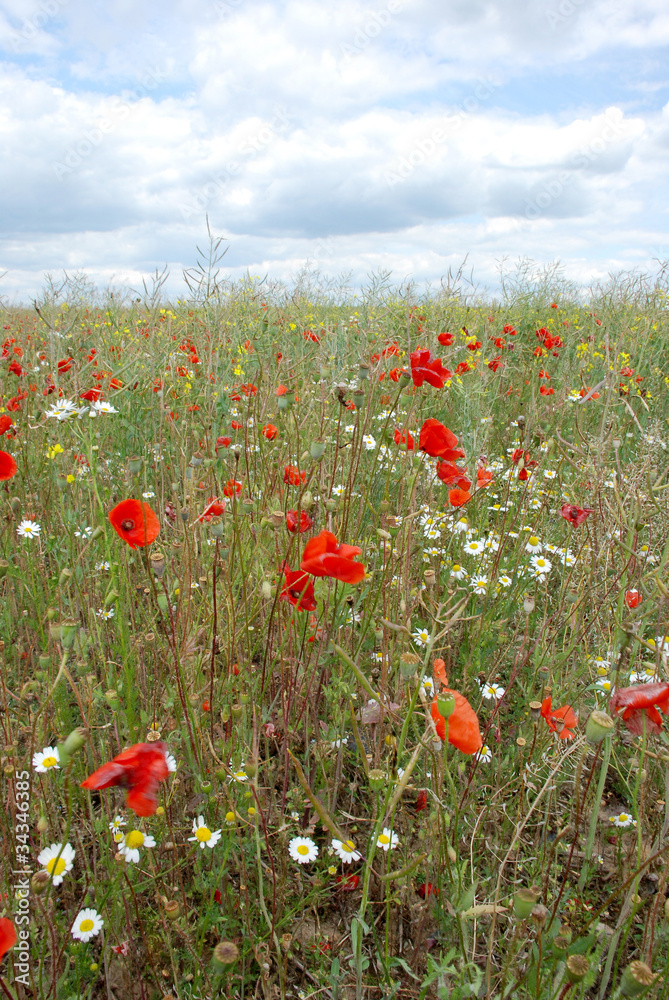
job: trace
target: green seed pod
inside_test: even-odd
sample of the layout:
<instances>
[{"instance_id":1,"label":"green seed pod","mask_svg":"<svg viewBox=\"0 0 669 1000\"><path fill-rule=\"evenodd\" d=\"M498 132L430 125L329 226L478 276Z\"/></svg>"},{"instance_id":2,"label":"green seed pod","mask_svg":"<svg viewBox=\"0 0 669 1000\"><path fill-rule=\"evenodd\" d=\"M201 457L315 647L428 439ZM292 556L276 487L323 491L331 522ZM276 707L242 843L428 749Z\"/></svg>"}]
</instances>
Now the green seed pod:
<instances>
[{"instance_id":1,"label":"green seed pod","mask_svg":"<svg viewBox=\"0 0 669 1000\"><path fill-rule=\"evenodd\" d=\"M585 733L587 741L594 746L599 745L605 738L613 733L615 726L614 720L606 713L598 710L593 710L586 721Z\"/></svg>"},{"instance_id":2,"label":"green seed pod","mask_svg":"<svg viewBox=\"0 0 669 1000\"><path fill-rule=\"evenodd\" d=\"M60 633L60 640L64 649L71 649L74 645L79 628L78 624L75 620L67 618L60 623L59 629Z\"/></svg>"},{"instance_id":3,"label":"green seed pod","mask_svg":"<svg viewBox=\"0 0 669 1000\"><path fill-rule=\"evenodd\" d=\"M583 955L570 955L566 962L565 978L571 983L575 984L581 982L586 976L590 969L590 961Z\"/></svg>"},{"instance_id":4,"label":"green seed pod","mask_svg":"<svg viewBox=\"0 0 669 1000\"><path fill-rule=\"evenodd\" d=\"M519 919L527 919L531 914L540 894L540 890L535 887L525 888L520 889L515 895L513 901L513 915Z\"/></svg>"},{"instance_id":5,"label":"green seed pod","mask_svg":"<svg viewBox=\"0 0 669 1000\"><path fill-rule=\"evenodd\" d=\"M239 954L239 949L233 942L227 941L221 941L214 949L212 959L215 969L224 970L237 961Z\"/></svg>"},{"instance_id":6,"label":"green seed pod","mask_svg":"<svg viewBox=\"0 0 669 1000\"><path fill-rule=\"evenodd\" d=\"M641 995L647 991L653 984L657 978L657 974L653 973L647 964L641 961L635 960L630 963L626 968L623 973L620 984L620 992L623 997L636 997Z\"/></svg>"},{"instance_id":7,"label":"green seed pod","mask_svg":"<svg viewBox=\"0 0 669 1000\"><path fill-rule=\"evenodd\" d=\"M455 710L455 698L452 692L440 692L437 696L437 708L440 714L447 720ZM520 890L521 892L526 890ZM536 897L533 901L536 901Z\"/></svg>"}]
</instances>

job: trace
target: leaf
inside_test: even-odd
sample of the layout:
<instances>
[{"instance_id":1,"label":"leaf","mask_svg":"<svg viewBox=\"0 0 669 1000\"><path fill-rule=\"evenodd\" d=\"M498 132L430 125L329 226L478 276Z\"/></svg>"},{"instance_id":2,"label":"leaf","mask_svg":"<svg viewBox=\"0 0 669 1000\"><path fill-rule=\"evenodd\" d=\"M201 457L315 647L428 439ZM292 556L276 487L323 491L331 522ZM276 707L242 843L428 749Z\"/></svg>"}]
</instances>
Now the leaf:
<instances>
[{"instance_id":1,"label":"leaf","mask_svg":"<svg viewBox=\"0 0 669 1000\"><path fill-rule=\"evenodd\" d=\"M459 899L455 907L456 911L460 913L472 907L474 900L478 883L476 881Z\"/></svg>"},{"instance_id":2,"label":"leaf","mask_svg":"<svg viewBox=\"0 0 669 1000\"><path fill-rule=\"evenodd\" d=\"M486 915L506 912L508 908L504 906L496 904L476 904L461 912L462 917L477 917L481 915Z\"/></svg>"}]
</instances>

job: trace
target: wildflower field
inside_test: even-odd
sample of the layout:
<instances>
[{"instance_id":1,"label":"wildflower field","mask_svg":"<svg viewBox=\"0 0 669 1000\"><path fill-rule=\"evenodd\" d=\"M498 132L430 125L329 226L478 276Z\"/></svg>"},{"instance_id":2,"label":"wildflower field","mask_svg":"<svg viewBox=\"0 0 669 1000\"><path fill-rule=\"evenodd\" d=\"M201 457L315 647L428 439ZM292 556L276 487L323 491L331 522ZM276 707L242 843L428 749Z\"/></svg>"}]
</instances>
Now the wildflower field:
<instances>
[{"instance_id":1,"label":"wildflower field","mask_svg":"<svg viewBox=\"0 0 669 1000\"><path fill-rule=\"evenodd\" d=\"M2 729L0 984L3 997L69 998L456 998L669 997L669 302L666 282L612 285L580 301L565 287L533 292L514 287L497 302L472 302L448 289L426 294L372 285L357 296L291 292L248 279L187 301L66 299L52 290L32 309L4 309L0 369L0 477L2 481L0 725Z\"/></svg>"}]
</instances>

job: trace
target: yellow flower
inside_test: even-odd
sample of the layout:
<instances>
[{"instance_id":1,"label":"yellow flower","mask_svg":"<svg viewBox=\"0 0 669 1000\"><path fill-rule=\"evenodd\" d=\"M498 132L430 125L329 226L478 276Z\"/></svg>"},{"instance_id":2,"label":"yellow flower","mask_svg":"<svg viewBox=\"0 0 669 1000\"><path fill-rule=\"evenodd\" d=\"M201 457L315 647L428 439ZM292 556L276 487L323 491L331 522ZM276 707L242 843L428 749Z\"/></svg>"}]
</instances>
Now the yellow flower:
<instances>
[{"instance_id":1,"label":"yellow flower","mask_svg":"<svg viewBox=\"0 0 669 1000\"><path fill-rule=\"evenodd\" d=\"M55 459L57 455L63 453L64 451L63 447L58 443L47 448L47 454L50 459Z\"/></svg>"}]
</instances>

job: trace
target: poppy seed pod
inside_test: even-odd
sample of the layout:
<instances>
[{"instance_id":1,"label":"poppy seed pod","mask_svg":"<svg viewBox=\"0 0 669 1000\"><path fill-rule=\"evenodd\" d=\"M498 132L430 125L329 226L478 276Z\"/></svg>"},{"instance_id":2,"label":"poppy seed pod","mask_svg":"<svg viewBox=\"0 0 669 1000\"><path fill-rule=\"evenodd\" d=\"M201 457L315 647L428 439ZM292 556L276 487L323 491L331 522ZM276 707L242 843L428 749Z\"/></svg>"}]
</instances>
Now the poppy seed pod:
<instances>
[{"instance_id":1,"label":"poppy seed pod","mask_svg":"<svg viewBox=\"0 0 669 1000\"><path fill-rule=\"evenodd\" d=\"M311 458L315 461L320 461L324 456L326 448L326 442L315 440L310 443L309 450Z\"/></svg>"},{"instance_id":2,"label":"poppy seed pod","mask_svg":"<svg viewBox=\"0 0 669 1000\"><path fill-rule=\"evenodd\" d=\"M570 955L566 963L565 977L569 982L575 984L581 982L586 976L590 969L590 961L583 955Z\"/></svg>"},{"instance_id":3,"label":"poppy seed pod","mask_svg":"<svg viewBox=\"0 0 669 1000\"><path fill-rule=\"evenodd\" d=\"M381 791L387 783L387 775L381 769L371 769L368 774L369 785L371 790L376 793Z\"/></svg>"},{"instance_id":4,"label":"poppy seed pod","mask_svg":"<svg viewBox=\"0 0 669 1000\"><path fill-rule=\"evenodd\" d=\"M220 969L224 969L228 966L233 964L237 961L239 954L239 949L233 942L227 941L221 941L214 949L212 958L214 966Z\"/></svg>"},{"instance_id":5,"label":"poppy seed pod","mask_svg":"<svg viewBox=\"0 0 669 1000\"><path fill-rule=\"evenodd\" d=\"M449 692L441 692L437 697L436 701L438 710L440 715L447 719L452 715L455 709L455 698L453 693Z\"/></svg>"},{"instance_id":6,"label":"poppy seed pod","mask_svg":"<svg viewBox=\"0 0 669 1000\"><path fill-rule=\"evenodd\" d=\"M621 996L626 997L636 997L641 995L647 991L653 984L657 977L652 971L647 964L641 961L635 960L630 963L626 968L623 973L619 987Z\"/></svg>"},{"instance_id":7,"label":"poppy seed pod","mask_svg":"<svg viewBox=\"0 0 669 1000\"><path fill-rule=\"evenodd\" d=\"M174 901L169 901L164 904L165 914L166 918L171 921L177 920L180 916L180 906L178 901L172 900Z\"/></svg>"},{"instance_id":8,"label":"poppy seed pod","mask_svg":"<svg viewBox=\"0 0 669 1000\"><path fill-rule=\"evenodd\" d=\"M513 901L513 914L519 919L527 919L531 914L540 894L540 890L534 886L529 888L525 887L520 889L515 895Z\"/></svg>"},{"instance_id":9,"label":"poppy seed pod","mask_svg":"<svg viewBox=\"0 0 669 1000\"><path fill-rule=\"evenodd\" d=\"M365 363L360 363L358 371L358 377L362 380L368 380L370 373L370 366Z\"/></svg>"},{"instance_id":10,"label":"poppy seed pod","mask_svg":"<svg viewBox=\"0 0 669 1000\"><path fill-rule=\"evenodd\" d=\"M599 745L606 737L611 735L615 726L614 720L606 713L595 709L590 715L586 722L585 733L587 741L594 746Z\"/></svg>"},{"instance_id":11,"label":"poppy seed pod","mask_svg":"<svg viewBox=\"0 0 669 1000\"><path fill-rule=\"evenodd\" d=\"M153 552L150 557L150 562L151 568L154 574L158 579L162 579L163 575L164 575L166 566L164 554L161 552Z\"/></svg>"},{"instance_id":12,"label":"poppy seed pod","mask_svg":"<svg viewBox=\"0 0 669 1000\"><path fill-rule=\"evenodd\" d=\"M42 870L37 872L32 876L30 884L32 892L36 895L41 895L47 888L51 880L51 877L48 871Z\"/></svg>"},{"instance_id":13,"label":"poppy seed pod","mask_svg":"<svg viewBox=\"0 0 669 1000\"><path fill-rule=\"evenodd\" d=\"M79 627L77 622L73 619L69 618L63 620L59 626L60 632L60 640L63 648L67 650L71 649L74 645Z\"/></svg>"},{"instance_id":14,"label":"poppy seed pod","mask_svg":"<svg viewBox=\"0 0 669 1000\"><path fill-rule=\"evenodd\" d=\"M0 580L7 574L10 564L7 560L1 559L0 562Z\"/></svg>"},{"instance_id":15,"label":"poppy seed pod","mask_svg":"<svg viewBox=\"0 0 669 1000\"><path fill-rule=\"evenodd\" d=\"M128 459L128 469L131 474L136 475L141 471L144 459L141 457L133 456Z\"/></svg>"}]
</instances>

